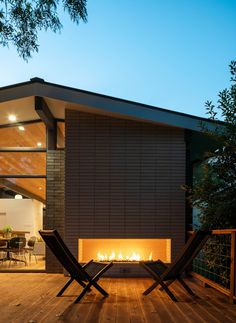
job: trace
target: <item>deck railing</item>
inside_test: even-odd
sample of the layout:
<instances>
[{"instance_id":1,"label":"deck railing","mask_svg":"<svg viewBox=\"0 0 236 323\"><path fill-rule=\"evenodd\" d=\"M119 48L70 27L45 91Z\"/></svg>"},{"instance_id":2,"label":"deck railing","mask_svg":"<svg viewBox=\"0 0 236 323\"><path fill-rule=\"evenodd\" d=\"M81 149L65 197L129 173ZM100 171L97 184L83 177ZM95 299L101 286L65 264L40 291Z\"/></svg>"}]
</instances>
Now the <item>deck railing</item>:
<instances>
[{"instance_id":1,"label":"deck railing","mask_svg":"<svg viewBox=\"0 0 236 323\"><path fill-rule=\"evenodd\" d=\"M213 230L212 235L199 255L194 259L192 267L190 274L200 280L206 285L208 285L220 291L228 296L231 303L233 303L236 299L236 229L223 229L219 230Z\"/></svg>"}]
</instances>

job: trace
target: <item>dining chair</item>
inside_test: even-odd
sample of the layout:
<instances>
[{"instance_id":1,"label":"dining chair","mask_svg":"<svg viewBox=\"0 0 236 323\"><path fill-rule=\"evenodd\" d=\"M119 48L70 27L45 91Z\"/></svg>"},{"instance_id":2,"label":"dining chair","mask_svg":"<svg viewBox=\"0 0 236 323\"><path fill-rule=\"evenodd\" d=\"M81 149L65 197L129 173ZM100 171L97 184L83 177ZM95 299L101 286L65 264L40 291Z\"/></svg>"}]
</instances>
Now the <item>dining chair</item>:
<instances>
[{"instance_id":1,"label":"dining chair","mask_svg":"<svg viewBox=\"0 0 236 323\"><path fill-rule=\"evenodd\" d=\"M9 252L11 255L9 260L9 267L11 263L11 261L18 262L24 262L26 266L26 263L27 265L24 248L26 244L26 238L24 237L14 237L9 241L8 246L8 247L4 249ZM20 257L24 258L25 259L20 259L22 258ZM20 258L18 258L19 256Z\"/></svg>"},{"instance_id":2,"label":"dining chair","mask_svg":"<svg viewBox=\"0 0 236 323\"><path fill-rule=\"evenodd\" d=\"M25 252L29 254L29 263L31 263L31 256L34 255L35 259L36 264L37 263L37 259L36 254L34 251L35 245L37 238L36 236L31 236L28 241L26 247L24 247Z\"/></svg>"},{"instance_id":3,"label":"dining chair","mask_svg":"<svg viewBox=\"0 0 236 323\"><path fill-rule=\"evenodd\" d=\"M6 251L4 250L7 246L7 245L6 241L0 239L0 261L3 262L2 258L3 260L4 258L4 254L6 254Z\"/></svg>"}]
</instances>

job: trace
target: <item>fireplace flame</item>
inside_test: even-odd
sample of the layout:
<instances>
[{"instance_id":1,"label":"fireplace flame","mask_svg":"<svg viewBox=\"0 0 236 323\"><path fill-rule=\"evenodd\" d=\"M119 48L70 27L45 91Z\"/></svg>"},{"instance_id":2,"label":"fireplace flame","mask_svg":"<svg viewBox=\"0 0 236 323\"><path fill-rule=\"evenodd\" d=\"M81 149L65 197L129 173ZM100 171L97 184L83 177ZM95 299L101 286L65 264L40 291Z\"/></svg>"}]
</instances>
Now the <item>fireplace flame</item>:
<instances>
[{"instance_id":1,"label":"fireplace flame","mask_svg":"<svg viewBox=\"0 0 236 323\"><path fill-rule=\"evenodd\" d=\"M152 257L152 252L151 252L148 259L150 262L153 258Z\"/></svg>"},{"instance_id":2,"label":"fireplace flame","mask_svg":"<svg viewBox=\"0 0 236 323\"><path fill-rule=\"evenodd\" d=\"M132 261L149 260L151 261L152 259L152 253L151 251L149 255L146 260L144 258L140 256L140 254L136 252L132 252L131 254L127 255L123 255L123 253L121 252L117 253L117 255L115 251L112 251L110 255L109 255L105 253L104 254L99 251L97 254L97 257L99 261L128 261L126 262Z\"/></svg>"}]
</instances>

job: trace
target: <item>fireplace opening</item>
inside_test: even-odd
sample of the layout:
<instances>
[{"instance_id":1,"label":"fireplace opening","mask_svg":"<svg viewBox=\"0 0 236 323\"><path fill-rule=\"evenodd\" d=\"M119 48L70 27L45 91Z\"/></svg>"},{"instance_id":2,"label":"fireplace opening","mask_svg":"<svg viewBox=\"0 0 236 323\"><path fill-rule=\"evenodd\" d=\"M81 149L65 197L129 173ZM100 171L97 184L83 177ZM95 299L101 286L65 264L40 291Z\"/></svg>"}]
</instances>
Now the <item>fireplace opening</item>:
<instances>
[{"instance_id":1,"label":"fireplace opening","mask_svg":"<svg viewBox=\"0 0 236 323\"><path fill-rule=\"evenodd\" d=\"M143 260L155 260L160 259L164 262L169 263L171 262L171 239L103 239L78 239L78 258L80 263L85 263L92 259L99 261L111 261L119 263L136 263Z\"/></svg>"}]
</instances>

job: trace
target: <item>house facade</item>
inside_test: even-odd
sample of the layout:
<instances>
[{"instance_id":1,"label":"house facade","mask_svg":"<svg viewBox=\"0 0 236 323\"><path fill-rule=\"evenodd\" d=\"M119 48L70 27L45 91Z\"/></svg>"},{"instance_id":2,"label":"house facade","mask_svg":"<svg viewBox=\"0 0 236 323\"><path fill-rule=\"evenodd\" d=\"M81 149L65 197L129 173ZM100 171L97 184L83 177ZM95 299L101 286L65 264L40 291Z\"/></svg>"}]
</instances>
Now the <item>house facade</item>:
<instances>
[{"instance_id":1,"label":"house facade","mask_svg":"<svg viewBox=\"0 0 236 323\"><path fill-rule=\"evenodd\" d=\"M22 143L18 143L16 134L12 139L11 144L7 144L9 136L6 136L0 148L2 160L9 163L9 155L16 168L3 168L0 183L3 190L5 186L27 197L39 200L45 205L43 220L43 229L56 229L61 233L70 249L79 261L84 262L95 257L101 260L112 259L124 265L116 266L116 274L136 273L137 267L126 268L126 262L142 259L153 259L160 258L167 262L171 261L185 242L187 224L191 224L191 211L186 202L185 192L180 188L184 184L191 184L193 164L201 159L209 144L201 132L200 122L204 121L211 130L214 126L209 120L181 113L67 87L46 82L38 78L34 78L27 82L0 88L0 134L12 131L18 126L32 127L32 132L36 139L44 133L45 145L37 148L35 143L30 147L25 147ZM46 272L61 272L62 268L48 251L46 257ZM21 166L19 154L37 154L31 160L32 164L39 164L37 169ZM33 184L41 180L41 193L37 192L34 186L26 183L30 179ZM17 117L14 121L8 122L9 114Z\"/></svg>"}]
</instances>

